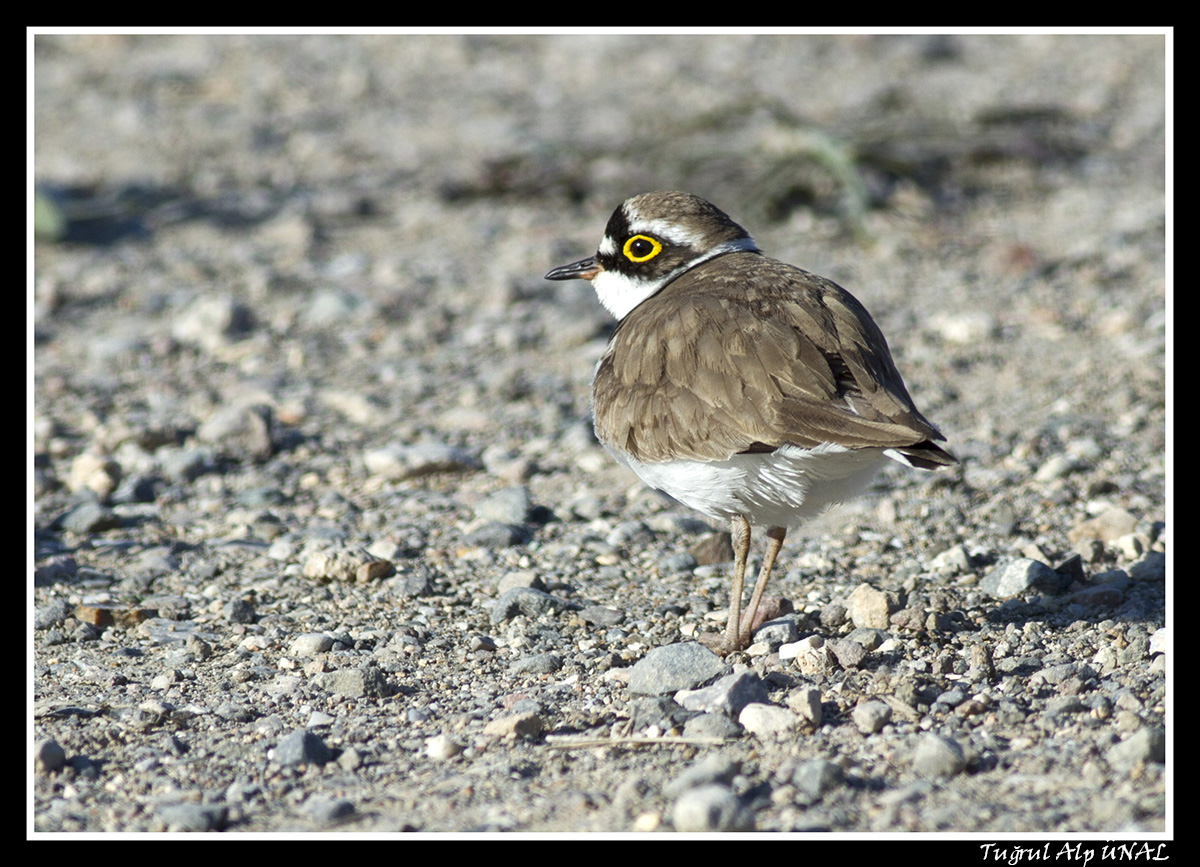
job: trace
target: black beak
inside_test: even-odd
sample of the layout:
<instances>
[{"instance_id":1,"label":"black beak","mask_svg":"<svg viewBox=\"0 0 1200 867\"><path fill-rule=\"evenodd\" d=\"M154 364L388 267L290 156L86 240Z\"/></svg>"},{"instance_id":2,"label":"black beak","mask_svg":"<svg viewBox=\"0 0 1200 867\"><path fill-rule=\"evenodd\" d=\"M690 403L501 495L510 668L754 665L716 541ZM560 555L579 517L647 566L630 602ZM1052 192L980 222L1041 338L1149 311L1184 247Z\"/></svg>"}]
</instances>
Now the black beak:
<instances>
[{"instance_id":1,"label":"black beak","mask_svg":"<svg viewBox=\"0 0 1200 867\"><path fill-rule=\"evenodd\" d=\"M546 274L544 280L557 280L580 279L591 280L604 269L593 256L562 266L556 267Z\"/></svg>"}]
</instances>

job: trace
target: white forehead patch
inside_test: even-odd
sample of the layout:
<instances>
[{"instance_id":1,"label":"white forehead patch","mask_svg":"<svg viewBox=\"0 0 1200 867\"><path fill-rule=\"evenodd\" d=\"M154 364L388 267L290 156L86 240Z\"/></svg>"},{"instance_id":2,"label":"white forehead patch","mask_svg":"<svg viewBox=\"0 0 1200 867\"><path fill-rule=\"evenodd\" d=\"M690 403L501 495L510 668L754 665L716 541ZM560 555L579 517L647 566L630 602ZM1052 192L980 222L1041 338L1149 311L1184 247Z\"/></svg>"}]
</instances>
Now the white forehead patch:
<instances>
[{"instance_id":1,"label":"white forehead patch","mask_svg":"<svg viewBox=\"0 0 1200 867\"><path fill-rule=\"evenodd\" d=\"M615 254L616 250L615 241L606 234L602 239L597 250L599 255L606 255L610 256Z\"/></svg>"}]
</instances>

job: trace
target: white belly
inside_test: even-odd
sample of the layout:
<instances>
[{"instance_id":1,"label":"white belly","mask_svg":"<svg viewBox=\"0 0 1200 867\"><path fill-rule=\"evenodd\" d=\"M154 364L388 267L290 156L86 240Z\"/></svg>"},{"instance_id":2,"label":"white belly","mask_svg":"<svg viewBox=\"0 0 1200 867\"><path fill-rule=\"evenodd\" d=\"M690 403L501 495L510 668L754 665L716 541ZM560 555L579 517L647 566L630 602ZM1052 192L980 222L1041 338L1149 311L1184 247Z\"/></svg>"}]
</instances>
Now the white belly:
<instances>
[{"instance_id":1,"label":"white belly","mask_svg":"<svg viewBox=\"0 0 1200 867\"><path fill-rule=\"evenodd\" d=\"M756 526L793 528L818 515L830 506L853 498L867 486L887 460L883 449L848 449L836 445L826 444L810 450L787 445L772 453L739 454L723 461L704 462L687 460L643 463L614 450L610 450L618 460L630 467L649 485L711 517L727 520L740 515Z\"/></svg>"}]
</instances>

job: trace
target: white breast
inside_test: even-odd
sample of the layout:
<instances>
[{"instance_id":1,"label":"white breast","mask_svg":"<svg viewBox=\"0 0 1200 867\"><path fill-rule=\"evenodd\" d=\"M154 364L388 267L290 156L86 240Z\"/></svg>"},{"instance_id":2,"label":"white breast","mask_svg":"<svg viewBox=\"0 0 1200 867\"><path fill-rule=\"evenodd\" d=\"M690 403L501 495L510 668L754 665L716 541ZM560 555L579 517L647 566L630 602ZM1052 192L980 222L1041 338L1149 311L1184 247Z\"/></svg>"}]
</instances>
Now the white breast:
<instances>
[{"instance_id":1,"label":"white breast","mask_svg":"<svg viewBox=\"0 0 1200 867\"><path fill-rule=\"evenodd\" d=\"M689 460L643 463L612 449L613 456L631 468L646 483L706 515L726 520L741 514L754 526L793 528L818 515L830 506L853 498L867 486L887 460L883 449L848 449L834 444L824 444L813 449L785 446L771 453L738 454L726 460L706 462Z\"/></svg>"}]
</instances>

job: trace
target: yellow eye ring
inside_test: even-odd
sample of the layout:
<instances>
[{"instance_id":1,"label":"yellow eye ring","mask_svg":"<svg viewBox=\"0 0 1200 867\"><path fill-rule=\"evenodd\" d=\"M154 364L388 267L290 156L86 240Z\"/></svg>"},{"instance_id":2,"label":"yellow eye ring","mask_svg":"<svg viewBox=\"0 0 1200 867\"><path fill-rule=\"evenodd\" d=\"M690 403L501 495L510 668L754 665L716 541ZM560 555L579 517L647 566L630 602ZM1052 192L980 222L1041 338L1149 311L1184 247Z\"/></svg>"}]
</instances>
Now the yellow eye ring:
<instances>
[{"instance_id":1,"label":"yellow eye ring","mask_svg":"<svg viewBox=\"0 0 1200 867\"><path fill-rule=\"evenodd\" d=\"M652 259L662 251L662 244L650 236L639 234L631 237L626 241L623 247L623 253L631 261L635 263L641 263Z\"/></svg>"}]
</instances>

